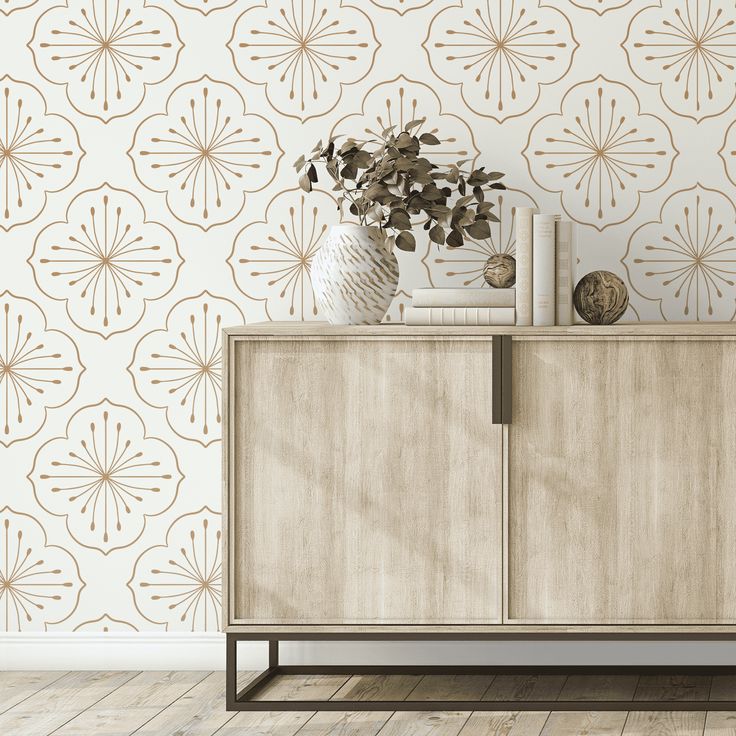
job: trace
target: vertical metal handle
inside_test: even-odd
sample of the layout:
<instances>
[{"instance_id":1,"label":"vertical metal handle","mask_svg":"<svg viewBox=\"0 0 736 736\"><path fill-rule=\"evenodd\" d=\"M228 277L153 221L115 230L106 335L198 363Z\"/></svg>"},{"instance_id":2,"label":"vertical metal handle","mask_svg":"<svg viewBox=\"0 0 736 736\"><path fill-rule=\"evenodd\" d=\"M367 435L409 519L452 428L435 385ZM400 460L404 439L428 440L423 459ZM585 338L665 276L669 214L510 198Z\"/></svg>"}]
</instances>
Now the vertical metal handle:
<instances>
[{"instance_id":1,"label":"vertical metal handle","mask_svg":"<svg viewBox=\"0 0 736 736\"><path fill-rule=\"evenodd\" d=\"M512 353L512 339L510 335L494 335L492 339L492 424L511 424L512 398L511 394L512 384L512 367L511 363Z\"/></svg>"}]
</instances>

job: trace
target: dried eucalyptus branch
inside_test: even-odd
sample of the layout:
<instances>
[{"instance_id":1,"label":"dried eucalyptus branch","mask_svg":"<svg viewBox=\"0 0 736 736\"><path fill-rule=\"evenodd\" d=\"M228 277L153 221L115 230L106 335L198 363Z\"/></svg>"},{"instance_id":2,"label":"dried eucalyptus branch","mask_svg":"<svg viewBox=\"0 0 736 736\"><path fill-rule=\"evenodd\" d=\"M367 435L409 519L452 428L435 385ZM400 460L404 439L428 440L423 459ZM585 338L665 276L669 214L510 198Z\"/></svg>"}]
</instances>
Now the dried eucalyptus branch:
<instances>
[{"instance_id":1,"label":"dried eucalyptus branch","mask_svg":"<svg viewBox=\"0 0 736 736\"><path fill-rule=\"evenodd\" d=\"M469 159L440 167L419 154L423 146L439 145L440 141L431 133L416 135L411 132L427 121L414 119L397 135L393 126L382 131L381 138L362 141L350 137L338 147L336 136L329 139L325 147L320 140L308 156L300 156L294 165L299 174L300 187L309 193L318 181L316 164L322 164L334 182L333 191L339 192L338 209L347 203L350 213L357 217L361 225L375 225L393 232L388 243L406 251L415 251L416 243L412 232L412 218L419 217L432 242L454 248L462 246L466 237L477 240L490 237L490 222L500 221L491 211L495 204L485 199L487 192L507 188L499 181L504 175L499 172L486 172L484 167L469 171L464 169Z\"/></svg>"}]
</instances>

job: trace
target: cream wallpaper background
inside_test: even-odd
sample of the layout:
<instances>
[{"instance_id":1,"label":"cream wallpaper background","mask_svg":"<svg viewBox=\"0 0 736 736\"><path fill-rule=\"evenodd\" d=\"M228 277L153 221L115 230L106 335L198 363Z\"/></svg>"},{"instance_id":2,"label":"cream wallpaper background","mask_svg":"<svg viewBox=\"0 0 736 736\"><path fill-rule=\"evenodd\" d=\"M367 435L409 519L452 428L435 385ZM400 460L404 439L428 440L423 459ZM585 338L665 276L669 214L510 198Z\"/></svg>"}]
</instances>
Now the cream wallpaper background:
<instances>
[{"instance_id":1,"label":"cream wallpaper background","mask_svg":"<svg viewBox=\"0 0 736 736\"><path fill-rule=\"evenodd\" d=\"M220 607L220 327L245 321L317 319L308 267L337 211L328 191L303 197L290 163L333 131L362 135L421 116L441 140L437 160L464 158L507 172L508 191L498 198L502 221L490 239L450 253L421 241L417 254L399 253L402 283L388 319L397 321L414 286L478 284L489 252L513 252L512 208L529 203L577 221L579 274L605 267L622 275L632 294L627 319L732 320L736 313L736 112L736 2L723 0L68 0L0 0L0 518L0 627L8 631L215 630Z\"/></svg>"}]
</instances>

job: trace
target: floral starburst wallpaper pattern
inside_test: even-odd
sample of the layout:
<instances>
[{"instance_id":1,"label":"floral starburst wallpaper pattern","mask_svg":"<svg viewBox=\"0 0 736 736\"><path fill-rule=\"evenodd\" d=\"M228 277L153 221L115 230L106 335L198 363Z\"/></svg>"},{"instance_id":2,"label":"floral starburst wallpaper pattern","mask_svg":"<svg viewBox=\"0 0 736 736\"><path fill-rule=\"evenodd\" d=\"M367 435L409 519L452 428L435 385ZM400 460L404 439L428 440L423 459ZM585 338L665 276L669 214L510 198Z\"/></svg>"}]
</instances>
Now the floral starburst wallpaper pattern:
<instances>
[{"instance_id":1,"label":"floral starburst wallpaper pattern","mask_svg":"<svg viewBox=\"0 0 736 736\"><path fill-rule=\"evenodd\" d=\"M415 119L441 141L433 152L439 161L462 158L506 172L509 189L498 196L500 219L488 238L451 252L436 248L420 233L417 254L400 253L400 287L386 320L399 322L415 287L477 285L489 254L514 252L513 213L521 205L564 214L577 223L579 274L602 267L619 273L630 288L629 320L731 320L736 318L736 2L731 0L10 0L0 3L0 461L5 474L0 490L0 628L11 631L215 631L220 611L221 326L245 322L318 319L310 266L330 225L342 219L330 190L303 196L290 164L319 138L346 132L363 139Z\"/></svg>"}]
</instances>

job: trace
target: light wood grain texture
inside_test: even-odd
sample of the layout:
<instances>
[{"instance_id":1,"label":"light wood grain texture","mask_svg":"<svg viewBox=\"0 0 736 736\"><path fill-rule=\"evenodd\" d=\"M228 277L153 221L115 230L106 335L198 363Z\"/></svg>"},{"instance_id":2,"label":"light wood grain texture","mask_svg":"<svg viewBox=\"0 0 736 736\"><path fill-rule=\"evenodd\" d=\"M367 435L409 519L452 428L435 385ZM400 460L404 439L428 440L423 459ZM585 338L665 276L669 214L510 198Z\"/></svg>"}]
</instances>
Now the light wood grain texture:
<instances>
[{"instance_id":1,"label":"light wood grain texture","mask_svg":"<svg viewBox=\"0 0 736 736\"><path fill-rule=\"evenodd\" d=\"M509 428L508 549L508 617L514 623L616 624L639 623L683 624L733 623L736 619L736 596L723 594L736 588L736 567L729 562L736 545L736 515L731 495L736 483L736 464L723 459L736 457L736 395L732 386L736 368L734 341L589 340L565 341L513 341L513 421Z\"/></svg>"},{"instance_id":2,"label":"light wood grain texture","mask_svg":"<svg viewBox=\"0 0 736 736\"><path fill-rule=\"evenodd\" d=\"M256 623L409 623L501 623L501 428L491 424L491 341L399 340L239 340L231 357L234 385L230 410L233 432L229 554L232 567L231 621Z\"/></svg>"},{"instance_id":3,"label":"light wood grain texture","mask_svg":"<svg viewBox=\"0 0 736 736\"><path fill-rule=\"evenodd\" d=\"M136 731L134 736L162 736L166 734L176 734L176 736L209 736L236 715L225 710L225 676L223 672L213 672ZM243 688L255 673L240 673L238 677L238 688Z\"/></svg>"},{"instance_id":4,"label":"light wood grain texture","mask_svg":"<svg viewBox=\"0 0 736 736\"><path fill-rule=\"evenodd\" d=\"M306 723L313 717L314 713L306 711L264 711L262 712L239 712L216 732L216 736L293 736Z\"/></svg>"},{"instance_id":5,"label":"light wood grain texture","mask_svg":"<svg viewBox=\"0 0 736 736\"><path fill-rule=\"evenodd\" d=\"M333 711L322 711L317 713L298 731L298 736L375 736L392 714L389 712L355 711L351 712Z\"/></svg>"},{"instance_id":6,"label":"light wood grain texture","mask_svg":"<svg viewBox=\"0 0 736 736\"><path fill-rule=\"evenodd\" d=\"M736 712L732 711L711 711L707 713L705 725L704 736L736 736Z\"/></svg>"},{"instance_id":7,"label":"light wood grain texture","mask_svg":"<svg viewBox=\"0 0 736 736\"><path fill-rule=\"evenodd\" d=\"M687 624L655 625L645 624L583 625L549 624L521 624L479 625L475 624L429 625L397 625L333 624L291 625L275 624L271 626L260 625L228 625L227 631L233 633L265 634L286 633L292 634L307 633L405 633L409 632L429 634L443 633L453 635L481 634L488 638L501 640L511 638L516 634L586 634L591 640L597 637L606 638L611 634L633 635L635 637L641 634L660 634L668 638L672 635L685 635L694 639L706 639L723 634L736 635L736 625L701 624L691 623Z\"/></svg>"},{"instance_id":8,"label":"light wood grain texture","mask_svg":"<svg viewBox=\"0 0 736 736\"><path fill-rule=\"evenodd\" d=\"M629 713L624 727L623 736L702 736L705 722L706 712L670 711L639 711Z\"/></svg>"},{"instance_id":9,"label":"light wood grain texture","mask_svg":"<svg viewBox=\"0 0 736 736\"><path fill-rule=\"evenodd\" d=\"M567 678L558 698L562 701L603 700L620 701L633 700L638 680L638 675L572 675Z\"/></svg>"},{"instance_id":10,"label":"light wood grain texture","mask_svg":"<svg viewBox=\"0 0 736 736\"><path fill-rule=\"evenodd\" d=\"M331 699L336 700L402 700L407 697L422 679L421 675L354 675L345 683Z\"/></svg>"},{"instance_id":11,"label":"light wood grain texture","mask_svg":"<svg viewBox=\"0 0 736 736\"><path fill-rule=\"evenodd\" d=\"M542 736L620 736L627 718L627 712L611 711L575 711L573 712L554 712L550 714L542 731Z\"/></svg>"},{"instance_id":12,"label":"light wood grain texture","mask_svg":"<svg viewBox=\"0 0 736 736\"><path fill-rule=\"evenodd\" d=\"M525 700L530 701L553 700L557 699L567 679L565 675L497 675L482 699L490 701L504 701Z\"/></svg>"},{"instance_id":13,"label":"light wood grain texture","mask_svg":"<svg viewBox=\"0 0 736 736\"><path fill-rule=\"evenodd\" d=\"M547 712L522 711L514 712L502 712L477 712L472 714L461 731L460 736L539 736L549 715Z\"/></svg>"},{"instance_id":14,"label":"light wood grain texture","mask_svg":"<svg viewBox=\"0 0 736 736\"><path fill-rule=\"evenodd\" d=\"M288 674L279 676L271 681L255 694L254 700L327 700L334 696L349 679L347 675L292 675Z\"/></svg>"},{"instance_id":15,"label":"light wood grain texture","mask_svg":"<svg viewBox=\"0 0 736 736\"><path fill-rule=\"evenodd\" d=\"M708 700L711 684L711 677L705 676L679 675L666 675L658 676L642 675L640 679L635 693L634 700L641 701L673 701L682 700L695 701Z\"/></svg>"},{"instance_id":16,"label":"light wood grain texture","mask_svg":"<svg viewBox=\"0 0 736 736\"><path fill-rule=\"evenodd\" d=\"M411 700L456 700L460 701L469 700L480 700L493 681L493 676L471 675L459 675L425 675L417 686L406 699Z\"/></svg>"},{"instance_id":17,"label":"light wood grain texture","mask_svg":"<svg viewBox=\"0 0 736 736\"><path fill-rule=\"evenodd\" d=\"M46 734L58 728L117 689L136 676L137 672L98 672L90 671L68 673L45 688L38 694L23 701L0 716L0 734L22 734L26 736L33 734Z\"/></svg>"},{"instance_id":18,"label":"light wood grain texture","mask_svg":"<svg viewBox=\"0 0 736 736\"><path fill-rule=\"evenodd\" d=\"M708 699L713 701L724 700L736 700L736 675L714 675L712 680L709 697Z\"/></svg>"},{"instance_id":19,"label":"light wood grain texture","mask_svg":"<svg viewBox=\"0 0 736 736\"><path fill-rule=\"evenodd\" d=\"M417 711L413 712L395 712L380 731L380 736L457 736L470 716L468 712L440 711Z\"/></svg>"},{"instance_id":20,"label":"light wood grain texture","mask_svg":"<svg viewBox=\"0 0 736 736\"><path fill-rule=\"evenodd\" d=\"M473 336L484 337L507 334L517 337L582 337L601 336L609 338L624 336L727 336L736 337L736 323L732 322L648 322L620 323L605 326L583 325L544 327L497 326L487 327L434 327L406 326L402 324L384 324L372 326L352 326L348 325L332 326L324 322L266 322L226 328L225 333L231 336L267 336L271 335L328 338L346 336L352 337L395 336L404 338L410 336L430 337L435 336Z\"/></svg>"},{"instance_id":21,"label":"light wood grain texture","mask_svg":"<svg viewBox=\"0 0 736 736\"><path fill-rule=\"evenodd\" d=\"M67 673L56 671L0 671L0 714L6 711L62 677Z\"/></svg>"},{"instance_id":22,"label":"light wood grain texture","mask_svg":"<svg viewBox=\"0 0 736 736\"><path fill-rule=\"evenodd\" d=\"M91 733L97 736L127 736L157 715L207 676L207 672L151 672L141 673L124 684L57 730L58 736L84 736Z\"/></svg>"}]
</instances>

